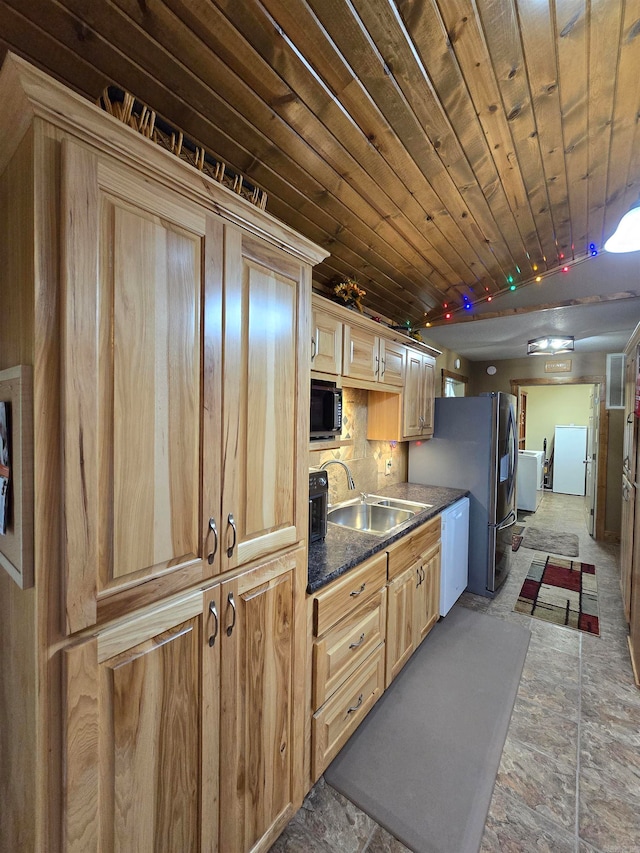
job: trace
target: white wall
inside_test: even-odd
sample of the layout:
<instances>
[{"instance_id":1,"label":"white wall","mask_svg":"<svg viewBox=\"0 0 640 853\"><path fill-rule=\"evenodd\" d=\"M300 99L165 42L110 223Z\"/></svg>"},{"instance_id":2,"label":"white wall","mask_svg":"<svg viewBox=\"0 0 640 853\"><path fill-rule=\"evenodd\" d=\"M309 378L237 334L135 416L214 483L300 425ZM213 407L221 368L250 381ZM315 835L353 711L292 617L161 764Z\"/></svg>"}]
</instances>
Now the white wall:
<instances>
[{"instance_id":1,"label":"white wall","mask_svg":"<svg viewBox=\"0 0 640 853\"><path fill-rule=\"evenodd\" d=\"M543 450L543 438L547 438L548 445L547 456L549 455L556 425L566 425L587 426L589 421L590 397L594 385L567 385L562 387L544 386L525 386L521 389L527 393L526 442L525 448L529 450Z\"/></svg>"}]
</instances>

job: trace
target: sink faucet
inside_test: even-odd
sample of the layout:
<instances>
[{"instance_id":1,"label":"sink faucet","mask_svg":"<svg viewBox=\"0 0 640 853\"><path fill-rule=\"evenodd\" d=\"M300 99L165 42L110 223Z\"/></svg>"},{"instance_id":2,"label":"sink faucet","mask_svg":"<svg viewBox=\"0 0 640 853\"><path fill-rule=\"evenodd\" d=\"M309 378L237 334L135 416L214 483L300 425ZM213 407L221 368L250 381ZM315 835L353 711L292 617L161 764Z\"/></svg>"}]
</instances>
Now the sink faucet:
<instances>
[{"instance_id":1,"label":"sink faucet","mask_svg":"<svg viewBox=\"0 0 640 853\"><path fill-rule=\"evenodd\" d=\"M344 468L347 476L348 490L355 490L355 483L349 468L345 463L339 460L335 459L333 460L329 460L320 465L320 470L324 470L329 465L333 464L337 464Z\"/></svg>"}]
</instances>

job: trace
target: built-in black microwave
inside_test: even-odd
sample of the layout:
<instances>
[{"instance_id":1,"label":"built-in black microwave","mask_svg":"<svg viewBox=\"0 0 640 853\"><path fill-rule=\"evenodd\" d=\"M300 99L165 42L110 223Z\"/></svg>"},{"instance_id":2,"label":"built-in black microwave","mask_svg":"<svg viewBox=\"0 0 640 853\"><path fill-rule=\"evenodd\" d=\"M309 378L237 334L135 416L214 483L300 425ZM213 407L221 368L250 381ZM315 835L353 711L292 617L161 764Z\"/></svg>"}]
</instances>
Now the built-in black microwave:
<instances>
[{"instance_id":1,"label":"built-in black microwave","mask_svg":"<svg viewBox=\"0 0 640 853\"><path fill-rule=\"evenodd\" d=\"M340 436L342 427L342 391L334 382L312 379L311 383L310 420L310 438L314 440L335 438Z\"/></svg>"}]
</instances>

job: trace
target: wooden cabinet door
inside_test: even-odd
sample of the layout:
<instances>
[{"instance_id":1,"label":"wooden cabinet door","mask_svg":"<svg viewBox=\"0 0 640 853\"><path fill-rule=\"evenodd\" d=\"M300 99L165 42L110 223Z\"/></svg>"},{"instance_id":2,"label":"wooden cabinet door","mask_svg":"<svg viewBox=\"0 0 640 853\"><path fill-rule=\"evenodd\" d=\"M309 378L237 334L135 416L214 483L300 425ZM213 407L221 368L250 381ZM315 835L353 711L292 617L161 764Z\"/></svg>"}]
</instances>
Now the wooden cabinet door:
<instances>
[{"instance_id":1,"label":"wooden cabinet door","mask_svg":"<svg viewBox=\"0 0 640 853\"><path fill-rule=\"evenodd\" d=\"M210 506L219 505L216 482L209 480L201 497L200 466L204 452L216 455L214 470L219 468L219 438L215 447L202 442L201 414L204 410L207 433L219 435L221 229L216 219L161 185L144 179L117 161L98 156L66 139L63 146L62 194L62 289L66 628L69 633L97 623L101 603L110 617L117 614L118 593L130 608L190 584L215 570L202 558Z\"/></svg>"},{"instance_id":2,"label":"wooden cabinet door","mask_svg":"<svg viewBox=\"0 0 640 853\"><path fill-rule=\"evenodd\" d=\"M385 684L387 688L410 657L414 649L415 599L415 594L418 584L418 565L413 565L405 570L389 583L387 594L388 609L387 615L386 650L386 669Z\"/></svg>"},{"instance_id":3,"label":"wooden cabinet door","mask_svg":"<svg viewBox=\"0 0 640 853\"><path fill-rule=\"evenodd\" d=\"M422 406L423 386L423 361L422 354L414 350L407 349L405 371L405 381L403 397L403 438L419 437L421 433L423 412Z\"/></svg>"},{"instance_id":4,"label":"wooden cabinet door","mask_svg":"<svg viewBox=\"0 0 640 853\"><path fill-rule=\"evenodd\" d=\"M308 484L298 461L308 446L309 420L308 393L308 340L302 341L298 331L307 305L306 291L310 286L310 270L306 265L233 227L227 227L225 241L225 298L223 472L223 494L221 536L223 570L269 555L304 538L307 524ZM308 314L303 327L308 329Z\"/></svg>"},{"instance_id":5,"label":"wooden cabinet door","mask_svg":"<svg viewBox=\"0 0 640 853\"><path fill-rule=\"evenodd\" d=\"M109 850L163 853L217 851L218 821L217 753L219 698L219 647L208 643L211 628L207 599L200 591L132 619L63 651L63 776L63 848L66 853L86 853Z\"/></svg>"},{"instance_id":6,"label":"wooden cabinet door","mask_svg":"<svg viewBox=\"0 0 640 853\"><path fill-rule=\"evenodd\" d=\"M344 325L343 376L374 382L378 381L380 370L379 337L366 330L354 326Z\"/></svg>"},{"instance_id":7,"label":"wooden cabinet door","mask_svg":"<svg viewBox=\"0 0 640 853\"><path fill-rule=\"evenodd\" d=\"M435 359L430 356L422 354L422 418L423 416L421 436L430 437L434 435L434 412L435 390Z\"/></svg>"},{"instance_id":8,"label":"wooden cabinet door","mask_svg":"<svg viewBox=\"0 0 640 853\"><path fill-rule=\"evenodd\" d=\"M418 576L417 587L415 591L415 627L414 644L416 648L424 639L439 618L440 556L440 547L439 545L423 557L418 568Z\"/></svg>"},{"instance_id":9,"label":"wooden cabinet door","mask_svg":"<svg viewBox=\"0 0 640 853\"><path fill-rule=\"evenodd\" d=\"M380 338L380 360L381 368L379 374L380 381L387 384L396 385L400 387L404 386L405 366L405 353L407 349L404 345Z\"/></svg>"},{"instance_id":10,"label":"wooden cabinet door","mask_svg":"<svg viewBox=\"0 0 640 853\"><path fill-rule=\"evenodd\" d=\"M294 611L296 576L305 576L305 550L300 549L221 584L221 626L222 674L220 802L221 806L220 850L242 853L251 849L262 838L267 850L302 802L303 720L299 713L304 712L304 644L298 641L304 634L304 602Z\"/></svg>"},{"instance_id":11,"label":"wooden cabinet door","mask_svg":"<svg viewBox=\"0 0 640 853\"><path fill-rule=\"evenodd\" d=\"M342 351L343 343L342 339L343 325L341 321L320 310L314 310L312 317L311 366L312 371L325 373L335 376L341 375L342 370Z\"/></svg>"}]
</instances>

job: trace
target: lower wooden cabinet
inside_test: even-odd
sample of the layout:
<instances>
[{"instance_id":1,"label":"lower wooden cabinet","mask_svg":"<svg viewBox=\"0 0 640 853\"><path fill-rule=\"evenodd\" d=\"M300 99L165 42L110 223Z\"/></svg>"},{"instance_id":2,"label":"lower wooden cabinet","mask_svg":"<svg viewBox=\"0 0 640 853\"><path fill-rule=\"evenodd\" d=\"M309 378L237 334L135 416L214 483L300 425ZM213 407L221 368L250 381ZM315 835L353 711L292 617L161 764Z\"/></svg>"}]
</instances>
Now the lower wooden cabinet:
<instances>
[{"instance_id":1,"label":"lower wooden cabinet","mask_svg":"<svg viewBox=\"0 0 640 853\"><path fill-rule=\"evenodd\" d=\"M396 575L389 581L388 592L385 687L388 687L439 619L440 559L440 544L439 540L433 545L411 565L403 570L396 569ZM429 529L426 524L416 535L424 542ZM390 575L392 564L397 566L397 558L395 554L389 554ZM400 546L403 551L411 550L410 543L404 543ZM433 526L427 540L436 528ZM439 517L437 521L439 531Z\"/></svg>"},{"instance_id":2,"label":"lower wooden cabinet","mask_svg":"<svg viewBox=\"0 0 640 853\"><path fill-rule=\"evenodd\" d=\"M415 645L418 646L437 622L439 617L440 577L440 558L441 552L440 543L424 555L419 565L419 576L415 596Z\"/></svg>"},{"instance_id":3,"label":"lower wooden cabinet","mask_svg":"<svg viewBox=\"0 0 640 853\"><path fill-rule=\"evenodd\" d=\"M410 567L389 582L388 591L387 631L386 638L386 667L385 686L387 687L405 665L414 651L415 623L415 611L414 600L419 581L418 564Z\"/></svg>"},{"instance_id":4,"label":"lower wooden cabinet","mask_svg":"<svg viewBox=\"0 0 640 853\"><path fill-rule=\"evenodd\" d=\"M387 557L386 552L372 558L318 592L311 601L313 634L311 700L311 783L315 782L379 697L384 689Z\"/></svg>"},{"instance_id":5,"label":"lower wooden cabinet","mask_svg":"<svg viewBox=\"0 0 640 853\"><path fill-rule=\"evenodd\" d=\"M312 721L312 738L313 744L312 767L313 777L316 781L359 725L381 695L384 689L384 645L381 644L313 716Z\"/></svg>"},{"instance_id":6,"label":"lower wooden cabinet","mask_svg":"<svg viewBox=\"0 0 640 853\"><path fill-rule=\"evenodd\" d=\"M207 589L187 594L106 629L64 651L64 807L63 850L81 852L107 850L166 853L267 850L302 802L302 688L296 688L296 656L304 652L296 642L295 579L306 553L301 549Z\"/></svg>"}]
</instances>

